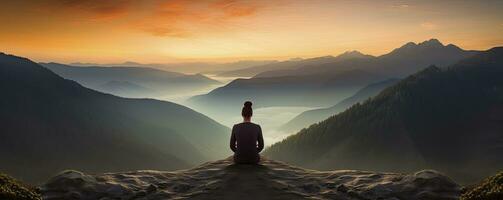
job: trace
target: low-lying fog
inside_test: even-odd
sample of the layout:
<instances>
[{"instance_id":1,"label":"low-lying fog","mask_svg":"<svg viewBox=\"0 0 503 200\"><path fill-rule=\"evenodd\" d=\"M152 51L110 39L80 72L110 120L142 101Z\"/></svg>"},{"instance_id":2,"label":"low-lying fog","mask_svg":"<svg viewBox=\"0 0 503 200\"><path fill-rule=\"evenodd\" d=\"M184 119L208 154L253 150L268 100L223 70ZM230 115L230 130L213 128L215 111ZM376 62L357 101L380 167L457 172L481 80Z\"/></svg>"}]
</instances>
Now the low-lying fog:
<instances>
[{"instance_id":1,"label":"low-lying fog","mask_svg":"<svg viewBox=\"0 0 503 200\"><path fill-rule=\"evenodd\" d=\"M162 100L170 101L176 103L184 105L184 101L188 99L193 96L199 95L206 94L215 89L219 87L221 87L236 79L241 78L251 78L249 77L221 77L214 74L203 74L203 75L212 79L220 82L220 84L217 84L211 85L205 88L200 88L200 89L188 92L189 91L173 95L166 95L155 97L154 98Z\"/></svg>"},{"instance_id":2,"label":"low-lying fog","mask_svg":"<svg viewBox=\"0 0 503 200\"><path fill-rule=\"evenodd\" d=\"M307 110L316 109L309 107L269 107L263 108L254 109L254 115L252 121L261 125L266 147L280 141L290 135L294 134L296 132L286 132L277 129L281 126L301 113ZM223 86L236 79L241 78L251 78L249 77L222 77L210 74L204 74L204 75L220 82L220 84L212 85L198 90L181 92L175 95L164 95L148 97L151 98L173 102L190 107L185 101L189 98L196 95L206 94L219 87ZM222 115L209 115L200 110L194 109L208 116L222 124L231 128L234 124L242 122L242 118L240 115L241 110L237 109L234 116L232 113L222 113ZM234 117L226 117L230 115Z\"/></svg>"}]
</instances>

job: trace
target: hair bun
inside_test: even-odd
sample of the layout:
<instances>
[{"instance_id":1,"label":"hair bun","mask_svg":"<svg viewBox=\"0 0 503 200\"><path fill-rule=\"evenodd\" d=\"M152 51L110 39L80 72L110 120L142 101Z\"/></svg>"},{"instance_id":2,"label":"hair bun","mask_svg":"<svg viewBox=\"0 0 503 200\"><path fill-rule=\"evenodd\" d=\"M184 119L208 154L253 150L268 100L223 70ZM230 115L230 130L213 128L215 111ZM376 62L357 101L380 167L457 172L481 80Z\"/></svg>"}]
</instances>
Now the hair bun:
<instances>
[{"instance_id":1,"label":"hair bun","mask_svg":"<svg viewBox=\"0 0 503 200\"><path fill-rule=\"evenodd\" d=\"M252 107L252 102L250 101L246 101L244 104L245 107Z\"/></svg>"}]
</instances>

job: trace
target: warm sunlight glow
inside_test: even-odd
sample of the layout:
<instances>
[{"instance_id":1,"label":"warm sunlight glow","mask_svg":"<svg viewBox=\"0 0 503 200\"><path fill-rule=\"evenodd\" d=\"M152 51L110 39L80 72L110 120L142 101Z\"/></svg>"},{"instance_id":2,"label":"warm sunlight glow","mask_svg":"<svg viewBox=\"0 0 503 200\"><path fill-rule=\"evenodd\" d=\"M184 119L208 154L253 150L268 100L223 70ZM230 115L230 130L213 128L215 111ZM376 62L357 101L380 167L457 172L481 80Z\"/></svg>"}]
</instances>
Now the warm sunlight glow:
<instances>
[{"instance_id":1,"label":"warm sunlight glow","mask_svg":"<svg viewBox=\"0 0 503 200\"><path fill-rule=\"evenodd\" d=\"M437 38L447 43L454 43L465 49L484 49L503 44L503 15L501 11L503 5L502 1L472 1L460 3L456 1L338 1L321 0L309 1L298 0L264 1L216 0L193 1L183 0L148 0L144 1L122 0L99 1L59 0L37 1L13 1L3 2L0 8L0 22L4 28L0 32L1 51L24 55L40 61L78 62L119 62L127 60L142 62L175 62L187 60L202 60L225 61L242 59L286 59L292 57L307 57L338 54L348 50L358 50L368 54L379 55L389 51L401 44L411 41L419 42L431 38Z\"/></svg>"},{"instance_id":2,"label":"warm sunlight glow","mask_svg":"<svg viewBox=\"0 0 503 200\"><path fill-rule=\"evenodd\" d=\"M235 199L244 200L267 199L386 199L503 200L503 0L78 0L3 0L0 7L0 199L40 200L45 199Z\"/></svg>"}]
</instances>

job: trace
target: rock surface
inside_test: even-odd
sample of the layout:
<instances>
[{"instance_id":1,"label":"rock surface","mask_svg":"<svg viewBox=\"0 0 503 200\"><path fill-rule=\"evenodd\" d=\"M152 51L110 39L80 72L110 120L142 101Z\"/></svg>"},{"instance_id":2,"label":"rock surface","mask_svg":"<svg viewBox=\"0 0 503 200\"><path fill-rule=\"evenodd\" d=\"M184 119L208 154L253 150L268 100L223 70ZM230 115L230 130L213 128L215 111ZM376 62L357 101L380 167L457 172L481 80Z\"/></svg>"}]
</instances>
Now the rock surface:
<instances>
[{"instance_id":1,"label":"rock surface","mask_svg":"<svg viewBox=\"0 0 503 200\"><path fill-rule=\"evenodd\" d=\"M65 199L98 199L102 200L115 199L143 199L147 200L166 199L309 199L353 199L357 200L369 199L396 200L400 199L417 200L431 199L440 200L459 199L461 187L445 176L433 170L425 170L410 174L382 173L350 170L328 171L318 171L303 169L272 160L263 160L260 165L233 165L231 158L207 163L192 169L171 172L159 171L137 171L117 173L109 173L97 175L89 175L76 171L66 171L54 177L41 187L43 198L48 200Z\"/></svg>"}]
</instances>

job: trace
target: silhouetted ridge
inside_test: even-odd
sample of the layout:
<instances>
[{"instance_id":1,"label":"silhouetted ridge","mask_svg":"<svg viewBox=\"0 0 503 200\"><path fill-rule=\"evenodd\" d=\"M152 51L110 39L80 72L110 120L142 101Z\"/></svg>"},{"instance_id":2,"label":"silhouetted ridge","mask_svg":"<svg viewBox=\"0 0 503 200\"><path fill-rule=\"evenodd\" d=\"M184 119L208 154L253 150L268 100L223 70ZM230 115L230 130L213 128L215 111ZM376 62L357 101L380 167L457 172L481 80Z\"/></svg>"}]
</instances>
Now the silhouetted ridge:
<instances>
[{"instance_id":1,"label":"silhouetted ridge","mask_svg":"<svg viewBox=\"0 0 503 200\"><path fill-rule=\"evenodd\" d=\"M387 54L376 57L370 56L358 57L350 59L338 59L338 57L321 57L296 61L288 61L276 63L261 67L270 67L274 66L280 68L272 68L249 79L238 79L222 87L215 89L207 94L195 96L188 100L188 104L200 111L218 120L225 120L232 116L226 114L233 110L238 109L242 101L252 99L256 102L258 107L292 106L309 107L330 107L351 96L369 84L389 79L400 79L417 72L431 65L445 67L476 54L478 52L460 49L453 45L444 46L438 40L434 39L417 44L409 43Z\"/></svg>"},{"instance_id":2,"label":"silhouetted ridge","mask_svg":"<svg viewBox=\"0 0 503 200\"><path fill-rule=\"evenodd\" d=\"M387 87L394 84L400 80L398 79L389 79L371 84L363 88L350 97L345 99L333 106L328 108L315 109L306 111L300 114L294 118L283 125L282 124L281 130L288 131L288 132L297 131L302 128L306 128L310 125L324 120L329 117L345 110L351 106L357 103L362 102L376 95L381 91Z\"/></svg>"},{"instance_id":3,"label":"silhouetted ridge","mask_svg":"<svg viewBox=\"0 0 503 200\"><path fill-rule=\"evenodd\" d=\"M409 42L398 48L393 51L396 51L408 49L412 49L420 47L439 48L444 47L444 46L438 39L434 39L435 38L425 41L419 43ZM450 45L455 46L455 45L450 44Z\"/></svg>"},{"instance_id":4,"label":"silhouetted ridge","mask_svg":"<svg viewBox=\"0 0 503 200\"><path fill-rule=\"evenodd\" d=\"M438 39L432 38L432 39L425 41L422 42L417 45L433 46L444 46Z\"/></svg>"},{"instance_id":5,"label":"silhouetted ridge","mask_svg":"<svg viewBox=\"0 0 503 200\"><path fill-rule=\"evenodd\" d=\"M134 97L139 98L165 96L174 95L183 92L196 90L220 83L201 74L190 75L162 70L149 67L115 66L104 67L102 66L73 66L54 63L40 63L45 67L64 78L76 81L86 87L104 92L127 97ZM123 84L119 87L106 87L111 82L126 82L131 84ZM137 84L144 88L143 90L138 90ZM127 87L128 85L133 87Z\"/></svg>"},{"instance_id":6,"label":"silhouetted ridge","mask_svg":"<svg viewBox=\"0 0 503 200\"><path fill-rule=\"evenodd\" d=\"M277 71L292 70L296 69L300 67L316 65L320 64L333 62L341 58L339 58L332 56L323 56L319 57L304 59L298 59L290 60L279 62L270 63L262 65L254 66L242 69L227 71L217 74L220 76L228 76L247 77L256 76L260 77L263 72L272 71Z\"/></svg>"},{"instance_id":7,"label":"silhouetted ridge","mask_svg":"<svg viewBox=\"0 0 503 200\"><path fill-rule=\"evenodd\" d=\"M23 180L31 182L44 180L49 176L61 170L69 168L82 170L90 173L139 169L176 169L185 168L197 163L225 156L229 129L211 119L190 109L173 103L149 99L132 99L122 98L102 93L83 87L74 81L66 80L47 69L24 58L0 54L0 89L3 94L0 104L0 119L2 126L0 145L0 170Z\"/></svg>"},{"instance_id":8,"label":"silhouetted ridge","mask_svg":"<svg viewBox=\"0 0 503 200\"><path fill-rule=\"evenodd\" d=\"M353 169L408 172L425 168L431 168L442 171L462 182L470 182L494 173L503 167L503 160L499 155L503 154L502 142L503 138L503 81L503 48L495 48L461 61L454 65L444 69L431 66L382 91L379 95L361 104L357 104L345 111L308 128L267 149L266 154L272 158L290 162L294 164L321 169Z\"/></svg>"}]
</instances>

